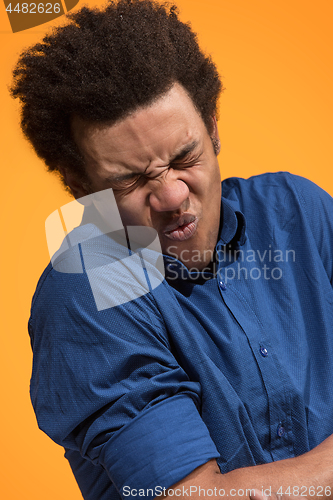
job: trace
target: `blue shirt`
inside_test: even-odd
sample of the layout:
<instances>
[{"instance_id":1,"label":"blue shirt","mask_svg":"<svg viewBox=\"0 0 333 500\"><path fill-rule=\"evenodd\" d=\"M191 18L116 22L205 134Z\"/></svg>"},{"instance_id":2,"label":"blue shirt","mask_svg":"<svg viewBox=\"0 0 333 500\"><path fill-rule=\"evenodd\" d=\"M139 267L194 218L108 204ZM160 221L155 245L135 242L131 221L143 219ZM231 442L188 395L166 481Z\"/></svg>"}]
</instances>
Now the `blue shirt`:
<instances>
[{"instance_id":1,"label":"blue shirt","mask_svg":"<svg viewBox=\"0 0 333 500\"><path fill-rule=\"evenodd\" d=\"M85 267L89 254L102 263L111 240L106 235L86 242L83 259L82 242L62 254L62 264L80 255L84 272L60 272L56 265L46 268L34 296L29 327L34 355L31 395L40 428L66 449L66 455L86 500L130 498L141 489L145 496L157 496L159 487L169 487L212 458L216 458L222 473L238 468L284 459L305 453L333 433L333 282L333 201L329 195L308 180L285 173L254 176L248 180L233 178L223 181L220 238L217 244L215 269L196 273L171 257L166 258L166 279L158 286L136 299L115 307L97 310ZM106 293L111 293L119 278L108 276L101 286ZM130 273L125 286L135 285L135 276Z\"/></svg>"}]
</instances>

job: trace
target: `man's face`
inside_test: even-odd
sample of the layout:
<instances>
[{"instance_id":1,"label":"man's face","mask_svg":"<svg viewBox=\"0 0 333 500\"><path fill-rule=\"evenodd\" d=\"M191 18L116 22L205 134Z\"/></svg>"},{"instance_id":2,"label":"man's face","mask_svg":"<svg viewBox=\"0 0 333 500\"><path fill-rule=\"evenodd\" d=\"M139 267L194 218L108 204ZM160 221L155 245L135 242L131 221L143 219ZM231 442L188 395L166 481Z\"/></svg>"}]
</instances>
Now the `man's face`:
<instances>
[{"instance_id":1,"label":"man's face","mask_svg":"<svg viewBox=\"0 0 333 500\"><path fill-rule=\"evenodd\" d=\"M149 107L141 108L126 118L111 126L106 125L100 126L85 123L78 119L74 120L73 125L74 138L86 161L86 170L93 192L112 188L124 226L136 225L153 227L158 233L163 253L178 257L187 267L201 269L207 265L211 259L218 237L221 196L221 182L218 164L212 141L218 139L216 124L212 117L212 135L210 136L203 121L182 86L175 84L170 90Z\"/></svg>"}]
</instances>

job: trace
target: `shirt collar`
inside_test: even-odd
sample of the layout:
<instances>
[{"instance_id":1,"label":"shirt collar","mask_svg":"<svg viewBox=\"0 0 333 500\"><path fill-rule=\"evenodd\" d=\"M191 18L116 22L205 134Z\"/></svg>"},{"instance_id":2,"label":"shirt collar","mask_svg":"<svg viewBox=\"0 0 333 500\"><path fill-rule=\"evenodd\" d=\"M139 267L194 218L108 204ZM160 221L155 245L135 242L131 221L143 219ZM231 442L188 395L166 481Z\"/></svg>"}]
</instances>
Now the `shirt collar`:
<instances>
[{"instance_id":1,"label":"shirt collar","mask_svg":"<svg viewBox=\"0 0 333 500\"><path fill-rule=\"evenodd\" d=\"M219 243L222 243L222 245L226 245L231 243L232 241L237 244L241 246L245 244L246 238L246 222L245 218L243 214L238 208L238 203L234 201L226 199L222 197L221 202L221 224L220 239Z\"/></svg>"}]
</instances>

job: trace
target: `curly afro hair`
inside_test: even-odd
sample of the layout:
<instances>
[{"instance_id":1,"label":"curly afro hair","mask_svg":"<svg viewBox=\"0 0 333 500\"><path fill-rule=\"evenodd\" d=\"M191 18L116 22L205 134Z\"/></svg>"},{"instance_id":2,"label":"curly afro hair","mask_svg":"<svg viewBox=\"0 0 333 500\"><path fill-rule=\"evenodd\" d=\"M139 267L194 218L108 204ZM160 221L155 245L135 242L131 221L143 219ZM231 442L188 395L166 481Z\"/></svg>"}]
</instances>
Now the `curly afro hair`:
<instances>
[{"instance_id":1,"label":"curly afro hair","mask_svg":"<svg viewBox=\"0 0 333 500\"><path fill-rule=\"evenodd\" d=\"M69 21L66 25L56 28L39 43L24 51L21 55L13 72L14 80L10 91L12 96L22 101L21 126L25 135L32 144L38 156L44 160L50 171L57 171L61 167L70 170L79 178L85 179L84 161L71 137L71 118L75 115L86 121L98 123L106 122L112 124L140 107L149 105L171 87L174 82L178 82L187 90L209 131L211 122L211 116L217 112L217 102L222 86L216 67L209 57L205 56L199 48L196 36L188 25L179 20L176 6L163 5L151 0L110 0L106 8L101 10L84 7L79 11L68 15Z\"/></svg>"}]
</instances>

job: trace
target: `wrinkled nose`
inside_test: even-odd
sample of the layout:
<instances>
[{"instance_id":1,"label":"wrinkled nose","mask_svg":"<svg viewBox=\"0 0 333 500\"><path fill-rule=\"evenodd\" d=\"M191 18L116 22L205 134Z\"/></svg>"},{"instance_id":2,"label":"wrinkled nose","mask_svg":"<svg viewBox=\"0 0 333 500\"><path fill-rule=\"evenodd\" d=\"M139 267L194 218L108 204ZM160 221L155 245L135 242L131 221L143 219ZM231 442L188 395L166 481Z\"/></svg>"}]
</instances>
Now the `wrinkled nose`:
<instances>
[{"instance_id":1,"label":"wrinkled nose","mask_svg":"<svg viewBox=\"0 0 333 500\"><path fill-rule=\"evenodd\" d=\"M159 178L151 182L151 192L149 198L149 202L152 209L157 212L171 211L175 211L181 208L189 196L189 189L186 183L178 178L168 174L162 178Z\"/></svg>"}]
</instances>

